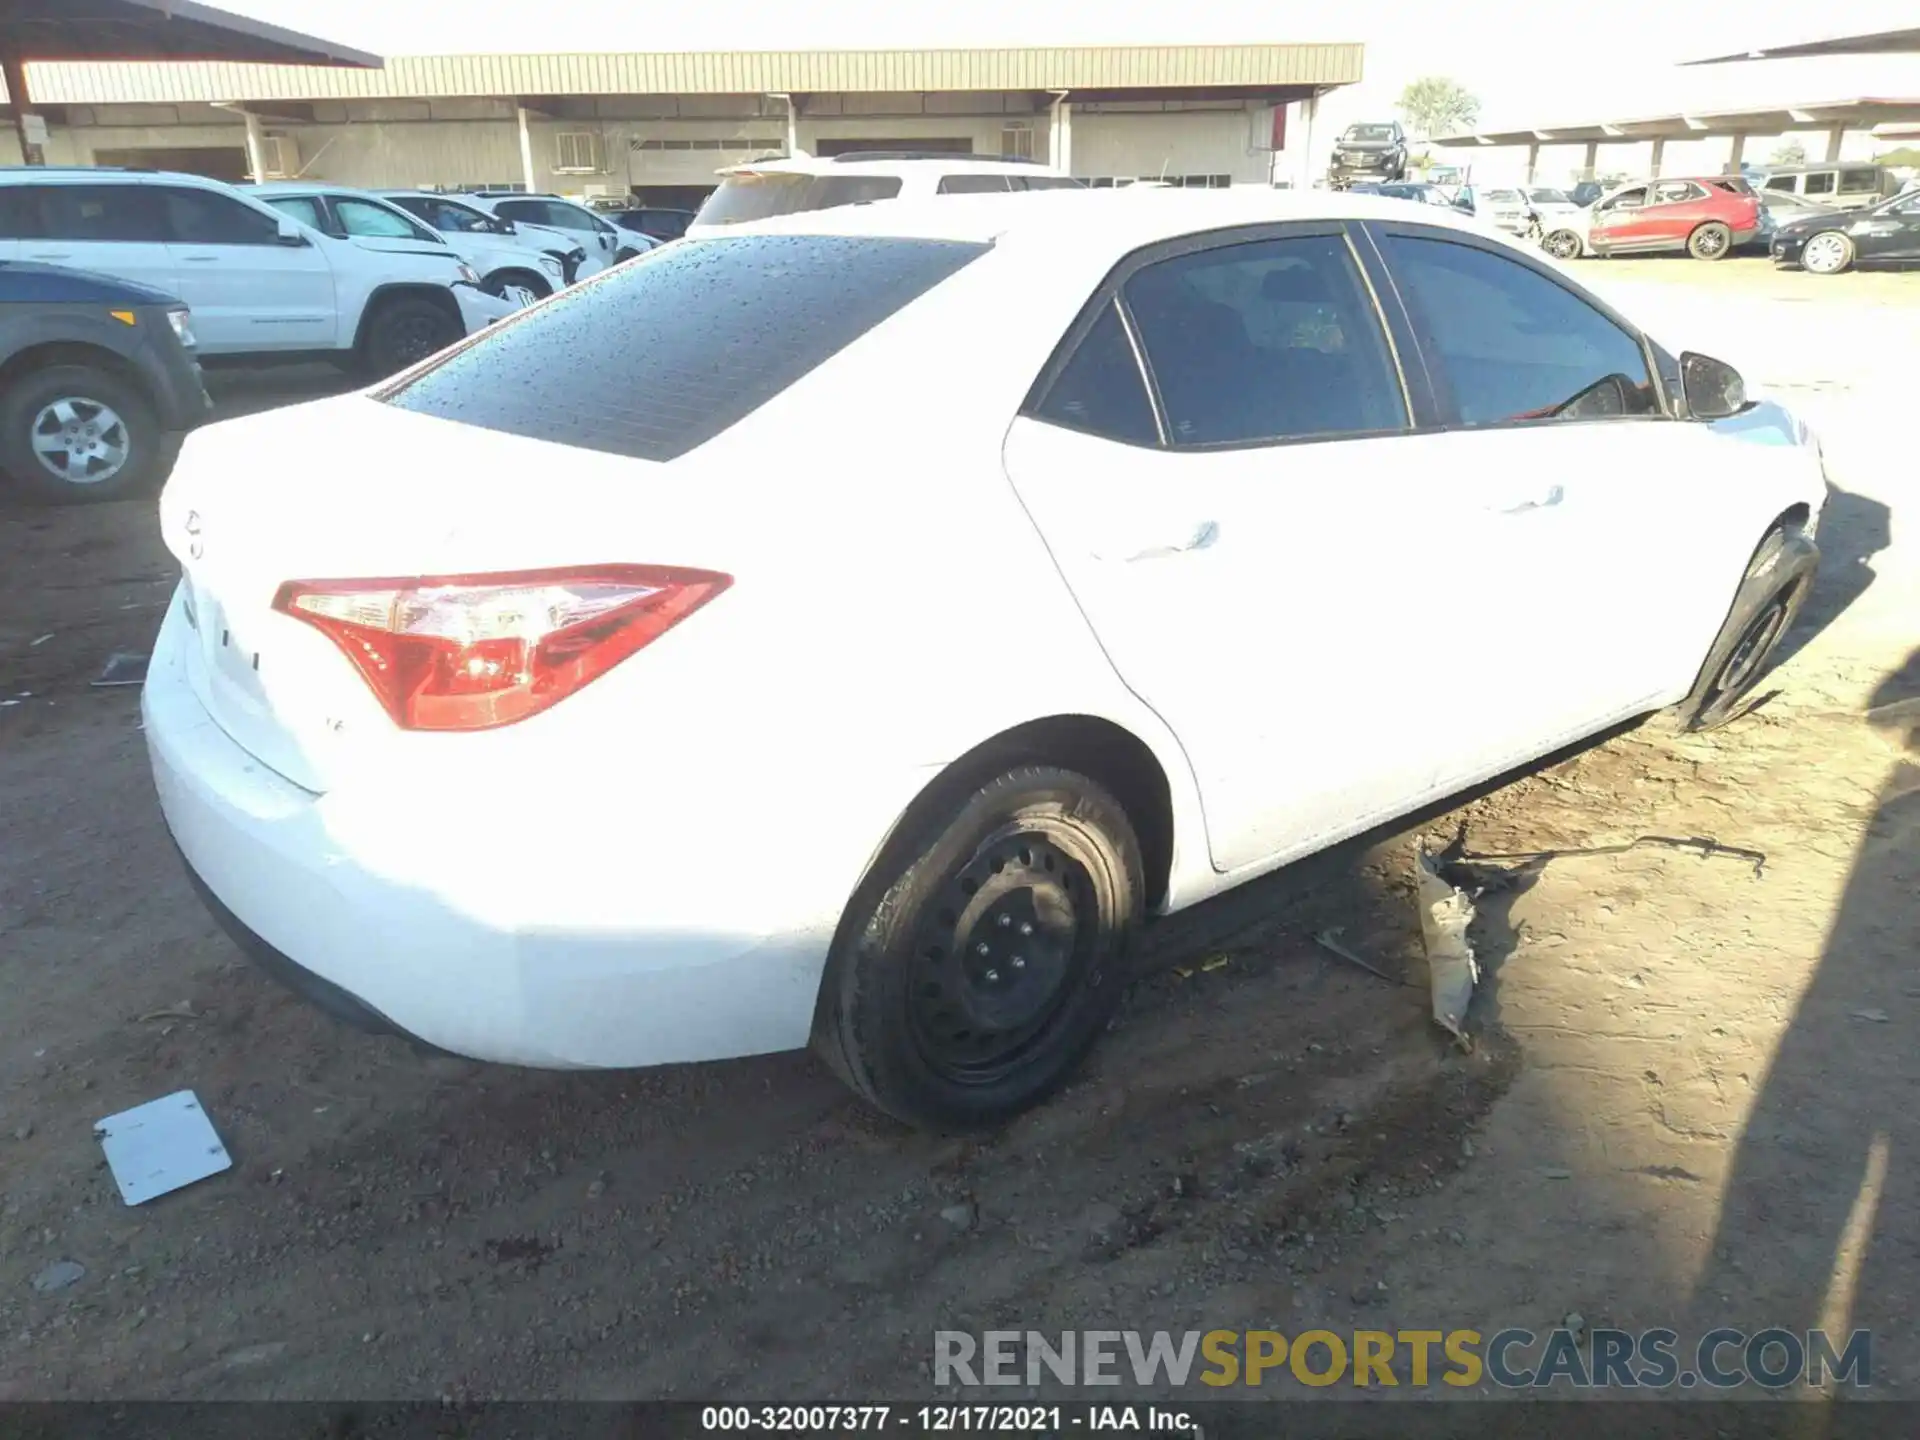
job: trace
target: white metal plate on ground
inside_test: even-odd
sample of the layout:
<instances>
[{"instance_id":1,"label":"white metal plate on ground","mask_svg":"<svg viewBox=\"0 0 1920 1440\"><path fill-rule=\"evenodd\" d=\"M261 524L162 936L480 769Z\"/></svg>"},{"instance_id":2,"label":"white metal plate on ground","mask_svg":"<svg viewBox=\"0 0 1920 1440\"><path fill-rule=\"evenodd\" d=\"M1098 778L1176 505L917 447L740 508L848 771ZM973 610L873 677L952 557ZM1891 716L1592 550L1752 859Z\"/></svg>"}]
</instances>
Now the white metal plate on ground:
<instances>
[{"instance_id":1,"label":"white metal plate on ground","mask_svg":"<svg viewBox=\"0 0 1920 1440\"><path fill-rule=\"evenodd\" d=\"M126 1205L134 1206L231 1168L231 1158L192 1091L184 1090L97 1121L94 1128Z\"/></svg>"}]
</instances>

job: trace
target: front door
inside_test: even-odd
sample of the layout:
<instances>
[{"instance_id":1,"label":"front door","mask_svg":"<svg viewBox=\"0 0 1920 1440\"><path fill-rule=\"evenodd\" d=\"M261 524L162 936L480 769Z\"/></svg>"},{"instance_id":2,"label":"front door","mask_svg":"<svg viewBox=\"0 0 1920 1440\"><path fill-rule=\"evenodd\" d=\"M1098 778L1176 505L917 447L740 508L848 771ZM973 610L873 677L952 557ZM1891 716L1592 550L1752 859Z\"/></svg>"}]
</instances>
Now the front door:
<instances>
[{"instance_id":1,"label":"front door","mask_svg":"<svg viewBox=\"0 0 1920 1440\"><path fill-rule=\"evenodd\" d=\"M1491 610L1470 615L1447 602L1447 617L1478 638L1476 666L1483 681L1454 753L1462 762L1454 778L1489 774L1590 732L1652 699L1697 661L1702 639L1679 620L1696 610L1702 584L1724 590L1725 576L1700 572L1697 544L1727 481L1721 466L1688 465L1682 425L1666 416L1642 338L1542 266L1490 245L1404 226L1380 226L1380 248L1412 321L1449 430L1430 442L1431 463L1458 477L1462 492L1481 497L1490 523L1506 537L1487 542L1505 568L1506 593Z\"/></svg>"},{"instance_id":2,"label":"front door","mask_svg":"<svg viewBox=\"0 0 1920 1440\"><path fill-rule=\"evenodd\" d=\"M1589 235L1593 248L1604 251L1620 248L1631 248L1639 239L1639 218L1648 201L1648 187L1636 186L1596 202L1593 209Z\"/></svg>"}]
</instances>

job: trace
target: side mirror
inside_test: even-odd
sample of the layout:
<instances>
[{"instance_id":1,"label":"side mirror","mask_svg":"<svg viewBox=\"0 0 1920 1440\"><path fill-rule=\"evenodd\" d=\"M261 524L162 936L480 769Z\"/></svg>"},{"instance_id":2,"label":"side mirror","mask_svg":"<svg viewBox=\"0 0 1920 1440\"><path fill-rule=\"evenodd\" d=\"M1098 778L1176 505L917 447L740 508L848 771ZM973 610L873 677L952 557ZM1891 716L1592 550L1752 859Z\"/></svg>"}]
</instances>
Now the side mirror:
<instances>
[{"instance_id":1,"label":"side mirror","mask_svg":"<svg viewBox=\"0 0 1920 1440\"><path fill-rule=\"evenodd\" d=\"M1724 419L1741 413L1749 407L1743 379L1733 367L1720 360L1694 352L1686 352L1680 356L1680 371L1682 391L1690 414L1695 418L1705 420Z\"/></svg>"},{"instance_id":2,"label":"side mirror","mask_svg":"<svg viewBox=\"0 0 1920 1440\"><path fill-rule=\"evenodd\" d=\"M494 221L494 227L497 233L504 235L513 235L517 233L517 228L513 220L497 217Z\"/></svg>"},{"instance_id":3,"label":"side mirror","mask_svg":"<svg viewBox=\"0 0 1920 1440\"><path fill-rule=\"evenodd\" d=\"M297 223L289 218L280 218L277 223L276 237L279 244L290 246L303 246L310 243Z\"/></svg>"}]
</instances>

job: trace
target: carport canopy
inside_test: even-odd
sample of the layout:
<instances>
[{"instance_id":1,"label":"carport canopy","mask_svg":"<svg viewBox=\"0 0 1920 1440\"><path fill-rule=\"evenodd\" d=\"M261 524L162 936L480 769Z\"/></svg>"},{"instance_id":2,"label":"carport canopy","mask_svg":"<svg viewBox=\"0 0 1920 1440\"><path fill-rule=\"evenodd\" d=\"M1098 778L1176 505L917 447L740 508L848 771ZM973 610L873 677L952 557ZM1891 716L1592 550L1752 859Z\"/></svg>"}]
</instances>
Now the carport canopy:
<instances>
[{"instance_id":1,"label":"carport canopy","mask_svg":"<svg viewBox=\"0 0 1920 1440\"><path fill-rule=\"evenodd\" d=\"M380 68L381 57L189 0L5 0L0 6L0 66L25 158L33 155L26 118L31 105L24 67L31 62L176 61L192 60Z\"/></svg>"},{"instance_id":2,"label":"carport canopy","mask_svg":"<svg viewBox=\"0 0 1920 1440\"><path fill-rule=\"evenodd\" d=\"M1807 39L1796 42L1685 62L1689 65L1722 64L1757 60L1906 53L1920 53L1920 27Z\"/></svg>"},{"instance_id":3,"label":"carport canopy","mask_svg":"<svg viewBox=\"0 0 1920 1440\"><path fill-rule=\"evenodd\" d=\"M1628 143L1751 135L1764 136L1796 131L1870 130L1889 123L1920 121L1920 98L1853 98L1790 105L1732 108L1716 107L1657 116L1547 125L1523 129L1474 132L1441 137L1434 143L1450 147Z\"/></svg>"}]
</instances>

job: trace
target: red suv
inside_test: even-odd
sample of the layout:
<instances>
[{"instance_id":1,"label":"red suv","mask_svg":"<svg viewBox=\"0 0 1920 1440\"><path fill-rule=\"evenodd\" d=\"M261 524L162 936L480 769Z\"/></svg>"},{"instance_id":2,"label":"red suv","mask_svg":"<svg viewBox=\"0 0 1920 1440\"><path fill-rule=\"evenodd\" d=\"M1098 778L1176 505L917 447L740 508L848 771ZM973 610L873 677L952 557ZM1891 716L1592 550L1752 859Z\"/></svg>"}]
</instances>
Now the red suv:
<instances>
[{"instance_id":1,"label":"red suv","mask_svg":"<svg viewBox=\"0 0 1920 1440\"><path fill-rule=\"evenodd\" d=\"M1622 187L1596 201L1590 211L1585 248L1598 256L1684 250L1697 260L1720 260L1755 237L1761 226L1761 207L1746 179L1736 176L1668 177Z\"/></svg>"}]
</instances>

